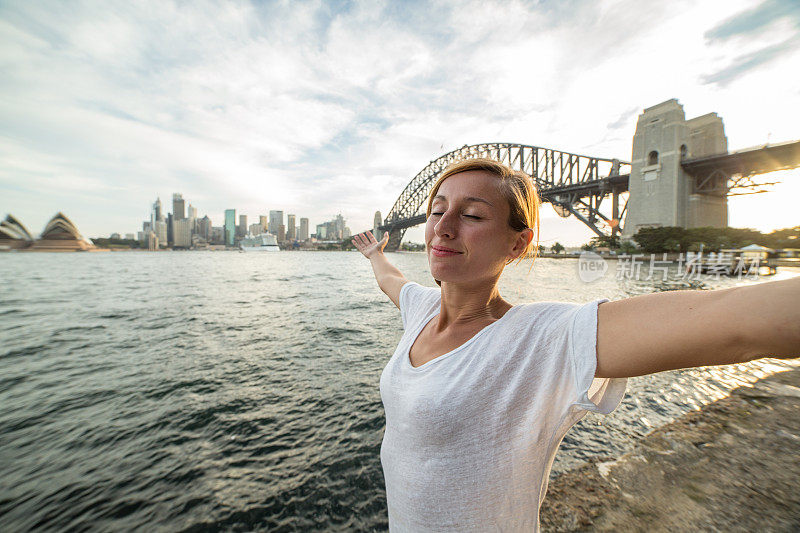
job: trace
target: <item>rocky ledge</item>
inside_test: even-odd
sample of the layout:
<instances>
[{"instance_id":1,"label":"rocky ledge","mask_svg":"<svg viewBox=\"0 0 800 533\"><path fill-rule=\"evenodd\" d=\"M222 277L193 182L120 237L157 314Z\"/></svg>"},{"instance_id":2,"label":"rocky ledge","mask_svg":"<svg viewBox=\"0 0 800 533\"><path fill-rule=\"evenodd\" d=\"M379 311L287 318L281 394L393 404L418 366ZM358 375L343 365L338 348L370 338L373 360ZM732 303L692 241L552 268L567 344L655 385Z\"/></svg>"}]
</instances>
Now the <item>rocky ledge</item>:
<instances>
[{"instance_id":1,"label":"rocky ledge","mask_svg":"<svg viewBox=\"0 0 800 533\"><path fill-rule=\"evenodd\" d=\"M541 531L546 532L604 531L679 532L721 532L744 531L779 532L800 531L800 369L779 373L756 382L754 386L736 388L730 396L681 417L672 423L655 430L635 443L633 449L616 460L595 459L578 468L551 479L540 514Z\"/></svg>"}]
</instances>

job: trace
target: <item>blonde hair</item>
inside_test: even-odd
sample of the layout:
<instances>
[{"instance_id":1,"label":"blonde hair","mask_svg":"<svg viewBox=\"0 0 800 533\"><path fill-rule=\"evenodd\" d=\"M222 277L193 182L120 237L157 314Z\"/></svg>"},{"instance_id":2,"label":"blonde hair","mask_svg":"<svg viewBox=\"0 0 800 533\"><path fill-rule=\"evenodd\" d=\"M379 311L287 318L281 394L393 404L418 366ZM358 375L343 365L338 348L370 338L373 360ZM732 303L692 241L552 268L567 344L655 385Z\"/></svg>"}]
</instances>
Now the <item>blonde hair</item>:
<instances>
[{"instance_id":1,"label":"blonde hair","mask_svg":"<svg viewBox=\"0 0 800 533\"><path fill-rule=\"evenodd\" d=\"M508 203L510 209L508 223L509 227L515 231L520 232L526 229L532 229L534 236L523 251L518 257L518 262L530 254L535 258L538 253L539 232L540 228L539 219L539 209L541 202L532 179L524 172L515 170L499 162L485 158L475 158L453 163L446 168L437 180L429 195L426 213L426 218L430 217L433 200L442 182L452 175L464 172L477 170L486 172L499 179L499 190ZM506 266L515 260L509 259ZM435 280L437 284L441 286L440 280Z\"/></svg>"}]
</instances>

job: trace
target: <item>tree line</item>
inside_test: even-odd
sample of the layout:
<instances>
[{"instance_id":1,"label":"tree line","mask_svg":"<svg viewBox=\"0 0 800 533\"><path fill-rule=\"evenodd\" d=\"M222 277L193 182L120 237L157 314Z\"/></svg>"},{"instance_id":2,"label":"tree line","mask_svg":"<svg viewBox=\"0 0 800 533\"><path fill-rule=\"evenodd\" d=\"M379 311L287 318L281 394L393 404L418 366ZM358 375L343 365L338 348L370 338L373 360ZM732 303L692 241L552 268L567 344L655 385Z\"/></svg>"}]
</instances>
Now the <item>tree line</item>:
<instances>
[{"instance_id":1,"label":"tree line","mask_svg":"<svg viewBox=\"0 0 800 533\"><path fill-rule=\"evenodd\" d=\"M637 231L632 238L635 243L621 241L618 236L595 237L581 248L591 250L600 247L606 247L626 253L637 251L648 253L657 253L672 252L681 253L702 251L707 252L718 252L722 249L735 249L754 244L776 249L791 248L800 248L800 226L775 230L766 234L750 228L736 228L730 227L720 228L710 227L688 228L667 226L643 228Z\"/></svg>"}]
</instances>

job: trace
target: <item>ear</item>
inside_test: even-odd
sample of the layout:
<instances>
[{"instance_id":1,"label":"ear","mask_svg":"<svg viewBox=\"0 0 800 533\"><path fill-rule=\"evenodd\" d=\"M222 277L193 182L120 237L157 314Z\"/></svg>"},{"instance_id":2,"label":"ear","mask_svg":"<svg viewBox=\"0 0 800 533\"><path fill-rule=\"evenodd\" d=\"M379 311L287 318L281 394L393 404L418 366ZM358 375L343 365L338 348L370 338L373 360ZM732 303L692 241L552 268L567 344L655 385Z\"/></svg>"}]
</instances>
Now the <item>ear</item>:
<instances>
[{"instance_id":1,"label":"ear","mask_svg":"<svg viewBox=\"0 0 800 533\"><path fill-rule=\"evenodd\" d=\"M523 252L527 247L533 238L533 232L530 228L526 228L520 232L519 232L514 242L514 245L511 251L510 255L512 260L517 259Z\"/></svg>"}]
</instances>

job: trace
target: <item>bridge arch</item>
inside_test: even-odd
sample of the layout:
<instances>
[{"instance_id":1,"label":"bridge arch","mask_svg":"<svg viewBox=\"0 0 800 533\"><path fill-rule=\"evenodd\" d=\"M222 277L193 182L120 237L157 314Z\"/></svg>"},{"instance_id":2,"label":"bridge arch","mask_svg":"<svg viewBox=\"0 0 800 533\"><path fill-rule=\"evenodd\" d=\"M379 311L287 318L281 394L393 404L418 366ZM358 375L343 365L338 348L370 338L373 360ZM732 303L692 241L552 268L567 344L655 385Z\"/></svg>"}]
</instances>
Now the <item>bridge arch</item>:
<instances>
[{"instance_id":1,"label":"bridge arch","mask_svg":"<svg viewBox=\"0 0 800 533\"><path fill-rule=\"evenodd\" d=\"M534 184L542 200L551 203L562 218L574 215L599 235L616 234L621 228L620 221L624 215L625 207L619 210L619 195L627 191L629 169L624 175L620 173L621 168L631 166L627 162L581 155L545 148L515 143L492 142L465 146L449 152L429 162L409 183L400 195L379 229L390 233L386 251L393 251L398 249L405 231L409 228L425 222L425 212L420 213L435 182L447 166L457 161L475 158L489 158L524 172L533 178ZM613 197L612 214L610 218L599 211L600 203L609 194Z\"/></svg>"}]
</instances>

